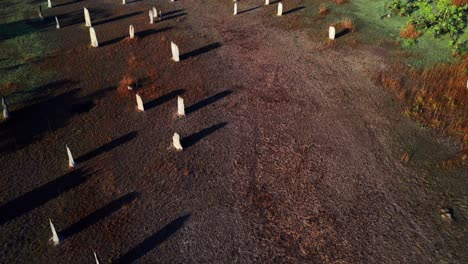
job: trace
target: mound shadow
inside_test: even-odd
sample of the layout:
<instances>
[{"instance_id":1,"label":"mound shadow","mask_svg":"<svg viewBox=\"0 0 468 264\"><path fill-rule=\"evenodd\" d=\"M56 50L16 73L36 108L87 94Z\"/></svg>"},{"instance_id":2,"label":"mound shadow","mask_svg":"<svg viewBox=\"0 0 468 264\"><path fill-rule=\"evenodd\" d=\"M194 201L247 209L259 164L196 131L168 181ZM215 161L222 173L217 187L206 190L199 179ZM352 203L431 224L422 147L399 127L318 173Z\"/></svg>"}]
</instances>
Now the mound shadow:
<instances>
[{"instance_id":1,"label":"mound shadow","mask_svg":"<svg viewBox=\"0 0 468 264\"><path fill-rule=\"evenodd\" d=\"M194 112L202 108L212 104L221 99L228 96L232 93L232 90L227 90L216 94L201 101L186 108L185 110L186 114L189 114Z\"/></svg>"},{"instance_id":2,"label":"mound shadow","mask_svg":"<svg viewBox=\"0 0 468 264\"><path fill-rule=\"evenodd\" d=\"M336 39L344 36L349 33L350 33L350 29L347 28L340 31L340 32L335 35L335 37Z\"/></svg>"},{"instance_id":3,"label":"mound shadow","mask_svg":"<svg viewBox=\"0 0 468 264\"><path fill-rule=\"evenodd\" d=\"M43 85L41 85L29 90L25 90L16 92L15 95L21 97L30 98L34 97L33 100L37 101L48 96L50 93L60 89L63 87L68 86L72 86L77 84L80 82L67 79L60 79L62 80L58 80L47 83ZM31 104L31 101L27 102Z\"/></svg>"},{"instance_id":4,"label":"mound shadow","mask_svg":"<svg viewBox=\"0 0 468 264\"><path fill-rule=\"evenodd\" d=\"M0 152L13 151L27 146L39 140L49 132L52 132L67 125L69 120L75 116L89 112L95 105L95 99L102 97L113 88L111 87L95 92L83 97L78 96L80 89L76 88L64 93L57 95L53 95L52 89L56 90L60 87L74 83L66 81L60 81L59 83L55 82L39 87L37 92L28 93L23 96L35 95L34 99L24 102L24 107L10 111L10 118L0 123Z\"/></svg>"},{"instance_id":5,"label":"mound shadow","mask_svg":"<svg viewBox=\"0 0 468 264\"><path fill-rule=\"evenodd\" d=\"M16 198L8 202L0 207L0 226L7 222L29 212L68 191L82 184L90 178L88 171L81 169L76 169L62 176Z\"/></svg>"},{"instance_id":6,"label":"mound shadow","mask_svg":"<svg viewBox=\"0 0 468 264\"><path fill-rule=\"evenodd\" d=\"M305 8L304 6L299 6L301 7L296 7L296 8L289 10L285 12L283 12L283 15L285 15L293 13L301 10Z\"/></svg>"},{"instance_id":7,"label":"mound shadow","mask_svg":"<svg viewBox=\"0 0 468 264\"><path fill-rule=\"evenodd\" d=\"M107 143L96 149L87 153L80 157L76 160L77 163L81 163L91 159L98 156L102 154L110 151L130 141L136 137L137 136L137 132L131 132L129 133L124 135Z\"/></svg>"},{"instance_id":8,"label":"mound shadow","mask_svg":"<svg viewBox=\"0 0 468 264\"><path fill-rule=\"evenodd\" d=\"M184 9L179 9L177 10L169 11L162 14L164 16L170 16L180 12L184 11Z\"/></svg>"},{"instance_id":9,"label":"mound shadow","mask_svg":"<svg viewBox=\"0 0 468 264\"><path fill-rule=\"evenodd\" d=\"M122 15L108 19L100 21L93 23L92 22L93 26L96 26L104 24L113 22L124 19L139 15L143 14L145 12L141 11L136 11L138 12L133 12L128 14Z\"/></svg>"},{"instance_id":10,"label":"mound shadow","mask_svg":"<svg viewBox=\"0 0 468 264\"><path fill-rule=\"evenodd\" d=\"M81 8L80 10L74 11L69 13L56 15L62 28L64 27L71 26L78 24L80 24L84 25L85 23L83 16L83 11ZM111 14L110 10L94 8L89 10L92 20L108 18ZM48 17L47 20L50 20L51 26L55 26L55 21L54 17Z\"/></svg>"},{"instance_id":11,"label":"mound shadow","mask_svg":"<svg viewBox=\"0 0 468 264\"><path fill-rule=\"evenodd\" d=\"M79 233L87 228L110 216L114 213L118 211L126 205L127 205L134 201L139 195L137 192L131 192L109 203L103 207L97 210L73 224L68 227L62 231L59 232L59 236L63 239L67 239L74 235Z\"/></svg>"},{"instance_id":12,"label":"mound shadow","mask_svg":"<svg viewBox=\"0 0 468 264\"><path fill-rule=\"evenodd\" d=\"M218 130L226 126L228 122L224 122L220 123L204 129L200 131L188 136L183 138L181 141L181 143L184 149L188 148L192 146L204 138L208 136Z\"/></svg>"},{"instance_id":13,"label":"mound shadow","mask_svg":"<svg viewBox=\"0 0 468 264\"><path fill-rule=\"evenodd\" d=\"M144 104L144 108L148 110L163 104L175 98L180 95L181 95L186 91L183 89L178 89L155 99Z\"/></svg>"},{"instance_id":14,"label":"mound shadow","mask_svg":"<svg viewBox=\"0 0 468 264\"><path fill-rule=\"evenodd\" d=\"M165 28L157 29L150 29L136 33L136 37L137 36L141 38L144 38L151 35L167 31L173 28L174 27L163 27Z\"/></svg>"},{"instance_id":15,"label":"mound shadow","mask_svg":"<svg viewBox=\"0 0 468 264\"><path fill-rule=\"evenodd\" d=\"M32 20L26 19L21 20L0 24L0 41L12 39L18 37L24 36L35 32L40 31L48 27L50 25L43 23L47 21L40 19L34 19Z\"/></svg>"},{"instance_id":16,"label":"mound shadow","mask_svg":"<svg viewBox=\"0 0 468 264\"><path fill-rule=\"evenodd\" d=\"M117 263L125 264L134 262L149 252L157 247L169 238L184 226L185 222L191 217L187 214L174 220L157 232L149 237L120 257L116 262Z\"/></svg>"},{"instance_id":17,"label":"mound shadow","mask_svg":"<svg viewBox=\"0 0 468 264\"><path fill-rule=\"evenodd\" d=\"M160 21L172 20L173 19L183 16L187 15L187 13L180 13L172 15L162 14L162 16L163 16L161 20Z\"/></svg>"},{"instance_id":18,"label":"mound shadow","mask_svg":"<svg viewBox=\"0 0 468 264\"><path fill-rule=\"evenodd\" d=\"M180 58L181 60L185 60L191 57L194 57L208 52L216 49L222 46L223 45L219 42L216 42L192 51L181 55Z\"/></svg>"},{"instance_id":19,"label":"mound shadow","mask_svg":"<svg viewBox=\"0 0 468 264\"><path fill-rule=\"evenodd\" d=\"M125 36L119 36L121 37L117 37L117 38L106 41L99 44L99 47L103 47L111 45L119 42L125 39L127 37Z\"/></svg>"},{"instance_id":20,"label":"mound shadow","mask_svg":"<svg viewBox=\"0 0 468 264\"><path fill-rule=\"evenodd\" d=\"M56 25L55 16L46 16L42 19L36 18L9 23L10 29L17 26L18 30L10 30L9 34L13 37L20 36L24 34L32 33L37 31L40 32L46 30L56 30ZM78 10L67 13L56 15L59 21L61 29L62 28L79 24L83 24L84 26L83 12L82 10ZM111 13L107 10L99 9L93 9L89 11L91 12L92 19L102 19L110 16ZM2 25L0 27L0 32L2 31L1 29ZM0 41L2 38L0 33Z\"/></svg>"}]
</instances>

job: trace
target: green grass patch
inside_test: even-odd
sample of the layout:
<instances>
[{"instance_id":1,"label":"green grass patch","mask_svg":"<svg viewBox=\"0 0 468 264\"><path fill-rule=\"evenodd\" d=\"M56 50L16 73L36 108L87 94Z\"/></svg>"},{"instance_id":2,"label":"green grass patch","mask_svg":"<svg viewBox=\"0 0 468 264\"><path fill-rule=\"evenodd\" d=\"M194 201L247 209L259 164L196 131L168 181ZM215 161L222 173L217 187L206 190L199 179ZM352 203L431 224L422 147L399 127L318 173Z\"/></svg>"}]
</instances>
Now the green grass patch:
<instances>
[{"instance_id":1,"label":"green grass patch","mask_svg":"<svg viewBox=\"0 0 468 264\"><path fill-rule=\"evenodd\" d=\"M316 19L308 21L314 27L311 31L311 35L316 34L323 34L329 25L339 23L345 19L353 20L356 30L351 36L361 43L371 45L378 45L386 41L401 41L401 49L412 53L412 55L401 59L401 53L396 53L396 56L400 56L399 60L404 59L406 64L416 67L431 66L437 63L454 61L453 48L449 45L450 39L447 35L436 38L431 34L422 32L422 34L419 38L413 41L400 38L400 34L407 24L410 18L393 15L388 16L390 12L384 6L386 0L353 0L348 3L337 5L332 1L314 1L308 11L308 15ZM326 6L330 13L322 16L318 14L320 5ZM468 32L464 32L459 41L468 41ZM320 30L314 29L318 27Z\"/></svg>"},{"instance_id":2,"label":"green grass patch","mask_svg":"<svg viewBox=\"0 0 468 264\"><path fill-rule=\"evenodd\" d=\"M42 37L38 29L33 26L33 22L38 22L38 16L36 12L37 5L33 6L22 1L14 0L6 0L0 18L0 49L2 52L0 55L0 94L7 96L7 99L10 104L22 101L27 99L29 93L24 93L25 90L29 90L40 85L50 79L53 73L49 72L39 72L35 69L33 64L43 58L47 53L48 49L46 40Z\"/></svg>"}]
</instances>

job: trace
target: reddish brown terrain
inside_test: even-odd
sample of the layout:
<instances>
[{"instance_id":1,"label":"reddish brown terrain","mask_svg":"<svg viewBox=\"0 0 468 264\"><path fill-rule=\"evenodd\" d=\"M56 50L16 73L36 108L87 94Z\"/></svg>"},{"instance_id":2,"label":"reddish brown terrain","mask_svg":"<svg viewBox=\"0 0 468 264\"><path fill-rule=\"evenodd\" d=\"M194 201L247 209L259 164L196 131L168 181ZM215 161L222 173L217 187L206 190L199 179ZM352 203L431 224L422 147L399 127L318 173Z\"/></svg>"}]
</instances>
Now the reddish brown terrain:
<instances>
[{"instance_id":1,"label":"reddish brown terrain","mask_svg":"<svg viewBox=\"0 0 468 264\"><path fill-rule=\"evenodd\" d=\"M51 55L35 63L34 70L54 72L54 78L44 85L34 89L34 95L27 101L10 106L11 119L0 123L0 263L94 263L93 250L104 263L467 263L466 208L457 209L456 219L446 223L440 216L440 209L452 206L452 201L428 181L433 172L426 166L457 152L457 142L422 128L401 114L401 106L391 93L371 81L372 73L385 69L385 49L354 45L339 37L334 47L326 42L326 28L321 36L311 36L300 30L301 18L309 7L308 1L284 1L286 15L275 17L276 5L264 6L262 1L239 1L239 15L232 16L232 2L211 0L139 1L100 0L96 1L71 1L44 11L46 19L38 26L52 51ZM101 47L89 47L89 31L84 25L82 7L87 5ZM148 10L154 5L163 10L163 20L149 25ZM63 241L57 246L50 245L50 217ZM177 95L183 96L187 108L185 117L176 117ZM179 152L171 147L173 132L181 134L184 150ZM182 61L171 61L170 41L180 46ZM74 169L68 168L65 145L69 146L78 164ZM141 95L145 103L146 112L136 111L135 92ZM399 159L409 146L413 150L409 164ZM137 40L128 40L128 27L134 24ZM54 15L59 16L63 28L55 30ZM453 170L449 177L460 178L466 171ZM466 176L458 187L463 192L468 186ZM134 87L133 93L126 90L126 81ZM466 195L455 199L466 200Z\"/></svg>"}]
</instances>

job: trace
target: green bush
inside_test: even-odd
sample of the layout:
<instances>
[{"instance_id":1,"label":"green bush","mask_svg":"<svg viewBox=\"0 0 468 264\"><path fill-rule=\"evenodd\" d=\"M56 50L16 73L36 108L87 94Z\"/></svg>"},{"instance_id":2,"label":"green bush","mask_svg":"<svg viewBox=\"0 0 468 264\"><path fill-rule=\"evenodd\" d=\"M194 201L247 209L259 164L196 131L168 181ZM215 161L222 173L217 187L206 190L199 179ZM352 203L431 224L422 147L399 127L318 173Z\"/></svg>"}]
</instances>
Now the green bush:
<instances>
[{"instance_id":1,"label":"green bush","mask_svg":"<svg viewBox=\"0 0 468 264\"><path fill-rule=\"evenodd\" d=\"M449 45L458 52L466 53L466 41L460 41L460 37L465 31L467 27L468 13L468 5L458 6L453 5L451 0L385 0L385 8L392 14L409 17L409 22L413 24L419 31L423 33L427 32L433 34L436 38L447 34L450 38L450 42Z\"/></svg>"}]
</instances>

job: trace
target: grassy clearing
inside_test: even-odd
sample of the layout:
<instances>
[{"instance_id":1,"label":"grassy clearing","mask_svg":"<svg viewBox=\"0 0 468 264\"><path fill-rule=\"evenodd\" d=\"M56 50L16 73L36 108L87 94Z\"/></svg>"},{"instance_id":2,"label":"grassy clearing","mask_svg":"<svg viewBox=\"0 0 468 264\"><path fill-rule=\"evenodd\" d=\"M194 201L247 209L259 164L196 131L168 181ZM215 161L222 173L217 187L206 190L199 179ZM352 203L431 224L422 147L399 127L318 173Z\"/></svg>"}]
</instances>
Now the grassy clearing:
<instances>
[{"instance_id":1,"label":"grassy clearing","mask_svg":"<svg viewBox=\"0 0 468 264\"><path fill-rule=\"evenodd\" d=\"M408 25L408 18L404 17L393 16L389 17L388 12L384 7L384 0L378 0L374 1L366 0L353 0L338 4L334 1L313 1L311 10L308 10L310 16L319 16L317 13L323 12L319 19L315 18L308 21L304 24L311 26L310 33L312 35L319 34L331 24L338 24L342 21L349 20L353 22L356 33L351 36L361 43L371 45L381 44L385 41L400 41L403 50L411 52L413 56L406 58L405 63L415 67L420 67L431 66L437 63L453 61L454 57L451 49L448 44L450 39L446 36L435 38L430 34L422 34L416 39L412 38L408 40L400 35ZM460 39L463 40L468 40L468 32L465 32ZM314 29L318 27L323 30ZM401 58L396 59L401 61ZM320 10L327 10L326 12Z\"/></svg>"},{"instance_id":2,"label":"grassy clearing","mask_svg":"<svg viewBox=\"0 0 468 264\"><path fill-rule=\"evenodd\" d=\"M36 87L50 78L52 73L46 72L36 72L33 68L33 64L40 60L46 54L47 48L47 44L38 31L32 24L37 16L35 7L21 1L9 0L2 4L2 12L0 16L0 49L2 52L0 55L0 94L8 97L8 103L13 103L24 100L29 97L32 87Z\"/></svg>"},{"instance_id":3,"label":"grassy clearing","mask_svg":"<svg viewBox=\"0 0 468 264\"><path fill-rule=\"evenodd\" d=\"M449 41L448 37L435 38L429 34L422 34L415 43L410 44L401 39L400 34L407 26L408 18L402 17L391 17L385 16L389 13L384 9L384 0L377 1L355 0L350 3L351 7L351 13L366 25L362 30L365 35L374 35L378 38L391 38L391 40L398 40L402 41L403 47L408 50L418 55L408 60L408 64L416 66L432 65L439 62L450 62L453 58L451 49L448 45ZM468 34L466 31L461 40L468 40ZM374 41L371 36L368 41ZM339 9L345 8L345 6L340 6ZM345 12L343 9L339 11Z\"/></svg>"}]
</instances>

